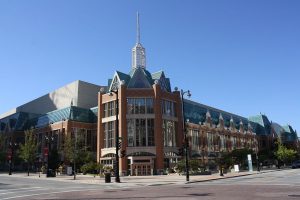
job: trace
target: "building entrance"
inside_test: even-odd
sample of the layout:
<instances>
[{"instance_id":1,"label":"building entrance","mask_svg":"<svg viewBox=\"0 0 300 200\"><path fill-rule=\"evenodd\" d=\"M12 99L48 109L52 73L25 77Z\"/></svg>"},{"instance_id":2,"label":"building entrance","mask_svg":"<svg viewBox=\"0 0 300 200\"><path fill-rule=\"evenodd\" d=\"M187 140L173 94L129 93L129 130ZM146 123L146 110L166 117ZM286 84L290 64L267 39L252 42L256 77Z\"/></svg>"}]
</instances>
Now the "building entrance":
<instances>
[{"instance_id":1,"label":"building entrance","mask_svg":"<svg viewBox=\"0 0 300 200\"><path fill-rule=\"evenodd\" d=\"M130 160L128 164L129 164L130 170L130 174L133 176L146 176L153 175L154 171L154 161L152 157L151 158L147 157L130 157L129 160Z\"/></svg>"},{"instance_id":2,"label":"building entrance","mask_svg":"<svg viewBox=\"0 0 300 200\"><path fill-rule=\"evenodd\" d=\"M153 172L151 172L153 169L150 164L134 164L133 167L133 175L138 176L145 176L152 175Z\"/></svg>"}]
</instances>

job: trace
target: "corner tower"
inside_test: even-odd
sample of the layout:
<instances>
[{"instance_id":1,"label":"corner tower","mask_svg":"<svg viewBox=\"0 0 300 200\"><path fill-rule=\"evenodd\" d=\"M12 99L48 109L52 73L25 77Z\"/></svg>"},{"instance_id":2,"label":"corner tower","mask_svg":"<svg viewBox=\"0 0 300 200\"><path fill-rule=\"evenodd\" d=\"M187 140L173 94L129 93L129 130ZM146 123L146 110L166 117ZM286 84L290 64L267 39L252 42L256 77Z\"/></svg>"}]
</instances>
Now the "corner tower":
<instances>
[{"instance_id":1,"label":"corner tower","mask_svg":"<svg viewBox=\"0 0 300 200\"><path fill-rule=\"evenodd\" d=\"M137 11L137 34L136 43L134 47L132 49L132 69L135 69L141 67L141 68L146 69L146 56L145 49L140 42L140 27L139 18L139 14Z\"/></svg>"}]
</instances>

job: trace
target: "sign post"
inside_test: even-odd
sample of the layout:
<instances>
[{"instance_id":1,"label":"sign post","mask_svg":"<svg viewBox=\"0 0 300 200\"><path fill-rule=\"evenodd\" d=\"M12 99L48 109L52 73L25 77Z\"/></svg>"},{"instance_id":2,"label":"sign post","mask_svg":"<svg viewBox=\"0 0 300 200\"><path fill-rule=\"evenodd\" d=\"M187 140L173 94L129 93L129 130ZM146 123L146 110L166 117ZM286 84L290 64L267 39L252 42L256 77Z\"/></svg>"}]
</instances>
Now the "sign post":
<instances>
[{"instance_id":1,"label":"sign post","mask_svg":"<svg viewBox=\"0 0 300 200\"><path fill-rule=\"evenodd\" d=\"M253 172L252 159L251 154L248 154L247 158L248 156L248 166L249 172Z\"/></svg>"}]
</instances>

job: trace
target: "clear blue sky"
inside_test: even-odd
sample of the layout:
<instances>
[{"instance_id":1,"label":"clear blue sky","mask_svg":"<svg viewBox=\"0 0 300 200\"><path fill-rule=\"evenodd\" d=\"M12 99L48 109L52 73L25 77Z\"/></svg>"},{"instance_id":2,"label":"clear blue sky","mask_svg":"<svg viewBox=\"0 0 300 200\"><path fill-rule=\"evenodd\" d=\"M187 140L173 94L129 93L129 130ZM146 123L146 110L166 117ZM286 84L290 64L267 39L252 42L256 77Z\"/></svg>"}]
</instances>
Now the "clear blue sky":
<instances>
[{"instance_id":1,"label":"clear blue sky","mask_svg":"<svg viewBox=\"0 0 300 200\"><path fill-rule=\"evenodd\" d=\"M222 0L152 1L138 0L134 1L66 0L61 1L47 0L26 1L0 0L0 114L36 98L64 85L78 79L104 86L113 75L115 70L129 72L131 65L131 50L135 42L136 11L140 11L141 31L141 41L146 49L147 59L147 68L151 73L163 69L171 81L172 86L192 90L192 100L246 117L262 113L266 114L270 119L284 125L289 123L300 132L300 91L300 1L257 0L245 1Z\"/></svg>"}]
</instances>

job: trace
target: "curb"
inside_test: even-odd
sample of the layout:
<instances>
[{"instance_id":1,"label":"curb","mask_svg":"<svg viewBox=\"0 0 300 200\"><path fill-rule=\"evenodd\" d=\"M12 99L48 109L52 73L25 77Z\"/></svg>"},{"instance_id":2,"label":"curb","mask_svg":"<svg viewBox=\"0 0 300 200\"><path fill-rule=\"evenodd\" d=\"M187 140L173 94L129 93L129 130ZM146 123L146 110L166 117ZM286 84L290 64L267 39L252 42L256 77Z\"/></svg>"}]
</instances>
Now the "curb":
<instances>
[{"instance_id":1,"label":"curb","mask_svg":"<svg viewBox=\"0 0 300 200\"><path fill-rule=\"evenodd\" d=\"M226 177L225 176L223 177L214 178L210 179L202 180L198 180L186 182L185 184L189 184L201 182L205 182L217 180L228 179L236 178L239 177L248 176L261 174L274 172L278 171L282 171L285 169L278 169L278 170L262 171L259 172L246 174L234 176Z\"/></svg>"}]
</instances>

